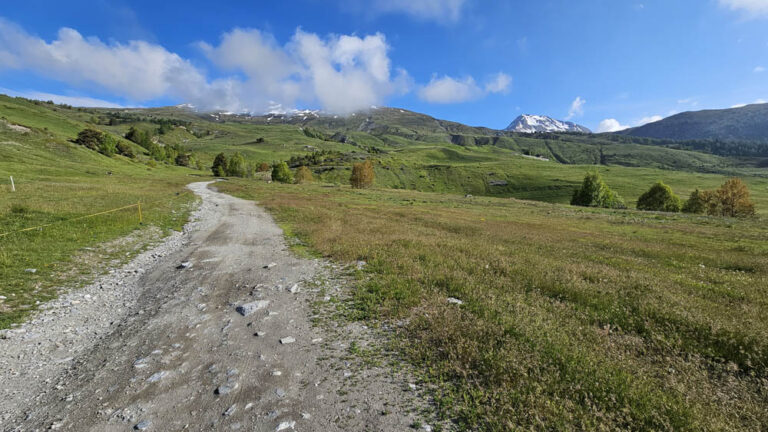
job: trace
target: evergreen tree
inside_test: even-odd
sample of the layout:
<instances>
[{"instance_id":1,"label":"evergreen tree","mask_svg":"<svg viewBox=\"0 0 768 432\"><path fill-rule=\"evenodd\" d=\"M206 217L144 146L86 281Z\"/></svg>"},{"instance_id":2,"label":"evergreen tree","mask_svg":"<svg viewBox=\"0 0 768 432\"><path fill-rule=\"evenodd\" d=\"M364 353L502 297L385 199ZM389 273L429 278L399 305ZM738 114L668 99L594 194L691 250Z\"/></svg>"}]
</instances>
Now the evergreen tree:
<instances>
[{"instance_id":1,"label":"evergreen tree","mask_svg":"<svg viewBox=\"0 0 768 432\"><path fill-rule=\"evenodd\" d=\"M597 171L587 173L580 188L575 190L571 201L571 205L590 207L597 207L622 209L626 208L623 199L606 185Z\"/></svg>"},{"instance_id":2,"label":"evergreen tree","mask_svg":"<svg viewBox=\"0 0 768 432\"><path fill-rule=\"evenodd\" d=\"M211 168L214 176L223 177L227 175L227 168L228 164L227 159L224 153L219 153L215 158L213 164Z\"/></svg>"}]
</instances>

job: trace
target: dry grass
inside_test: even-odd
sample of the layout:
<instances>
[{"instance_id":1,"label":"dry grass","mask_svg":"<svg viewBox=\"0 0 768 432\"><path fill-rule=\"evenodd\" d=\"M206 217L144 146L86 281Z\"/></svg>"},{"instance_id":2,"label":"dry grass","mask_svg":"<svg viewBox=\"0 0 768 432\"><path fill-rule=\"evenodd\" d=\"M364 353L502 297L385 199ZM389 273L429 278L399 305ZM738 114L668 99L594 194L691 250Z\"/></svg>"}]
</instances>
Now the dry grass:
<instances>
[{"instance_id":1,"label":"dry grass","mask_svg":"<svg viewBox=\"0 0 768 432\"><path fill-rule=\"evenodd\" d=\"M260 201L316 251L340 261L363 260L369 262L357 291L354 318L402 321L402 349L423 372L425 380L436 383L442 412L464 428L479 430L761 430L768 421L768 317L766 299L768 260L767 230L762 220L746 222L679 215L643 214L631 211L603 211L502 199L474 199L401 191L355 191L345 188L281 186L240 182L222 185L220 189ZM464 300L462 307L445 302L449 295Z\"/></svg>"}]
</instances>

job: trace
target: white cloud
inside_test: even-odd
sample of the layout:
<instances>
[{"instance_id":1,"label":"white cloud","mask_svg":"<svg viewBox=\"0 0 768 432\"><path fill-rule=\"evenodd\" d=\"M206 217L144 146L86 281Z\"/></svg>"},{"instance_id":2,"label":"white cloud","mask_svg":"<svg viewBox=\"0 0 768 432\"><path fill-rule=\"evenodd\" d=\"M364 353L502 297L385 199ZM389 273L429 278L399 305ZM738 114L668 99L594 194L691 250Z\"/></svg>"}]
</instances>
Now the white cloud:
<instances>
[{"instance_id":1,"label":"white cloud","mask_svg":"<svg viewBox=\"0 0 768 432\"><path fill-rule=\"evenodd\" d=\"M641 126L646 124L655 122L659 121L663 119L663 117L659 115L654 115L652 116L644 117L636 123L636 126Z\"/></svg>"},{"instance_id":2,"label":"white cloud","mask_svg":"<svg viewBox=\"0 0 768 432\"><path fill-rule=\"evenodd\" d=\"M720 4L725 7L743 12L753 17L762 16L768 16L768 0L719 0Z\"/></svg>"},{"instance_id":3,"label":"white cloud","mask_svg":"<svg viewBox=\"0 0 768 432\"><path fill-rule=\"evenodd\" d=\"M145 100L164 94L174 92L173 82L182 77L204 84L204 79L192 65L177 55L166 50L162 47L141 41L132 41L127 44L116 44L108 45L95 38L84 38L75 30L68 28L60 28L56 40L49 43L27 33L19 27L5 20L0 20L0 57L6 61L2 64L7 68L29 69L48 77L76 85L94 83L107 90L119 93L129 98L137 100Z\"/></svg>"},{"instance_id":4,"label":"white cloud","mask_svg":"<svg viewBox=\"0 0 768 432\"><path fill-rule=\"evenodd\" d=\"M584 111L584 105L586 104L586 100L582 99L579 95L572 103L569 109L568 116L567 114L566 120L570 120L575 117L583 115Z\"/></svg>"},{"instance_id":5,"label":"white cloud","mask_svg":"<svg viewBox=\"0 0 768 432\"><path fill-rule=\"evenodd\" d=\"M287 45L281 47L271 35L252 29L237 29L223 35L217 47L203 42L199 45L212 64L229 75L216 79L209 79L204 72L185 59L159 45L141 41L107 44L94 37L85 38L75 30L63 27L55 40L49 42L29 34L13 23L0 19L0 69L28 70L79 88L91 89L94 85L107 92L137 103L166 97L193 104L202 109L218 109L237 112L262 112L275 105L293 106L298 102L318 105L326 111L344 114L382 104L388 96L409 90L410 79L405 71L399 70L392 76L387 41L381 33L362 37L342 35L324 38L298 30Z\"/></svg>"},{"instance_id":6,"label":"white cloud","mask_svg":"<svg viewBox=\"0 0 768 432\"><path fill-rule=\"evenodd\" d=\"M78 96L72 96L33 91L17 91L10 89L0 87L0 93L15 97L21 97L35 100L52 101L58 104L64 104L81 107L121 108L120 104L100 99Z\"/></svg>"},{"instance_id":7,"label":"white cloud","mask_svg":"<svg viewBox=\"0 0 768 432\"><path fill-rule=\"evenodd\" d=\"M440 22L455 22L460 19L466 0L373 0L370 5L376 13L403 13L422 20L432 20Z\"/></svg>"},{"instance_id":8,"label":"white cloud","mask_svg":"<svg viewBox=\"0 0 768 432\"><path fill-rule=\"evenodd\" d=\"M753 70L754 73L762 73L766 71L766 68L762 66L756 66Z\"/></svg>"},{"instance_id":9,"label":"white cloud","mask_svg":"<svg viewBox=\"0 0 768 432\"><path fill-rule=\"evenodd\" d=\"M477 99L483 96L483 92L472 77L467 77L463 79L457 79L447 76L440 78L434 76L428 84L419 90L419 97L423 100L432 103L444 104L465 102Z\"/></svg>"},{"instance_id":10,"label":"white cloud","mask_svg":"<svg viewBox=\"0 0 768 432\"><path fill-rule=\"evenodd\" d=\"M504 73L500 72L494 76L494 78L485 84L485 91L488 93L498 93L507 94L509 90L512 83L512 77Z\"/></svg>"},{"instance_id":11,"label":"white cloud","mask_svg":"<svg viewBox=\"0 0 768 432\"><path fill-rule=\"evenodd\" d=\"M752 102L751 104L762 104L768 103L768 100L760 98L759 98ZM742 103L738 104L736 104L731 106L730 108L741 108L746 106L750 104Z\"/></svg>"},{"instance_id":12,"label":"white cloud","mask_svg":"<svg viewBox=\"0 0 768 432\"><path fill-rule=\"evenodd\" d=\"M439 77L435 74L428 84L424 86L419 90L418 94L421 99L427 102L439 104L461 103L479 99L489 94L498 93L507 94L512 82L512 77L504 73L500 72L495 75L481 88L473 77L469 76L462 78L455 78L448 76Z\"/></svg>"},{"instance_id":13,"label":"white cloud","mask_svg":"<svg viewBox=\"0 0 768 432\"><path fill-rule=\"evenodd\" d=\"M378 34L362 38L355 36L334 36L324 40L314 34L297 31L292 43L293 47L303 69L301 75L316 98L326 110L343 114L380 104L390 95L407 91L410 84L408 74L401 69L393 80L390 75L390 61L387 54L388 48L384 35Z\"/></svg>"},{"instance_id":14,"label":"white cloud","mask_svg":"<svg viewBox=\"0 0 768 432\"><path fill-rule=\"evenodd\" d=\"M613 132L620 131L629 128L629 126L621 125L619 121L611 118L612 119L606 119L600 122L597 129L597 133Z\"/></svg>"}]
</instances>

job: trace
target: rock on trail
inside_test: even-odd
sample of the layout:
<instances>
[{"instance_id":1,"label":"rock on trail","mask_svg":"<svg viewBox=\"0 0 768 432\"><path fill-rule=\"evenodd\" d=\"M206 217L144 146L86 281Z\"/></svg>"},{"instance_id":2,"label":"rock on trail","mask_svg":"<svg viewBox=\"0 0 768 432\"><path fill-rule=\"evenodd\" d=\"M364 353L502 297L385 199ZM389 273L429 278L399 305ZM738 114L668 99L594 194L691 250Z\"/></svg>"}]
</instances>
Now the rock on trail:
<instances>
[{"instance_id":1,"label":"rock on trail","mask_svg":"<svg viewBox=\"0 0 768 432\"><path fill-rule=\"evenodd\" d=\"M414 422L424 405L413 392L404 392L404 377L387 369L350 365L347 348L355 337L365 337L358 324L353 332L337 321L313 327L314 312L311 304L338 287L340 279L327 262L297 258L287 249L282 232L269 215L253 203L213 191L207 183L193 183L189 187L203 199L200 208L185 228L89 286L66 294L48 304L36 317L0 339L0 431L50 430L82 431L141 430L345 431L351 430L404 431ZM355 370L354 376L344 377L338 370ZM335 281L335 286L319 288L319 284ZM261 289L283 285L291 289Z\"/></svg>"}]
</instances>

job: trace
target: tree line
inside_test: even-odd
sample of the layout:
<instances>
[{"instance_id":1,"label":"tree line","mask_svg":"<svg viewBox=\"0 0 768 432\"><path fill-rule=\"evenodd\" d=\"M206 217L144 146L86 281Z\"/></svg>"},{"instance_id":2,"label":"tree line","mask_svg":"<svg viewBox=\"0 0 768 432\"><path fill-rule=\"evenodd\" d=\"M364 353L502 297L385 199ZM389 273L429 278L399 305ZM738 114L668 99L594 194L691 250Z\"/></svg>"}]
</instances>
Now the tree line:
<instances>
[{"instance_id":1,"label":"tree line","mask_svg":"<svg viewBox=\"0 0 768 432\"><path fill-rule=\"evenodd\" d=\"M211 167L213 175L219 177L253 177L254 172L266 172L271 171L271 179L276 182L283 183L308 183L314 181L314 176L307 165L299 165L294 173L286 161L277 162L271 165L264 162L257 164L247 163L242 154L236 152L228 158L224 153L219 153L215 158ZM362 162L353 164L350 183L353 188L369 188L375 183L375 171L372 161L366 160Z\"/></svg>"},{"instance_id":2,"label":"tree line","mask_svg":"<svg viewBox=\"0 0 768 432\"><path fill-rule=\"evenodd\" d=\"M750 217L755 215L755 207L746 184L740 178L731 178L715 190L703 190L695 189L685 201L681 200L672 190L669 186L660 181L651 186L649 190L642 194L638 199L636 209L645 211L680 212L695 214L705 214L713 216L740 217ZM571 205L620 209L627 208L622 198L616 193L610 189L597 171L593 171L586 174L581 186L575 190L571 200Z\"/></svg>"}]
</instances>

